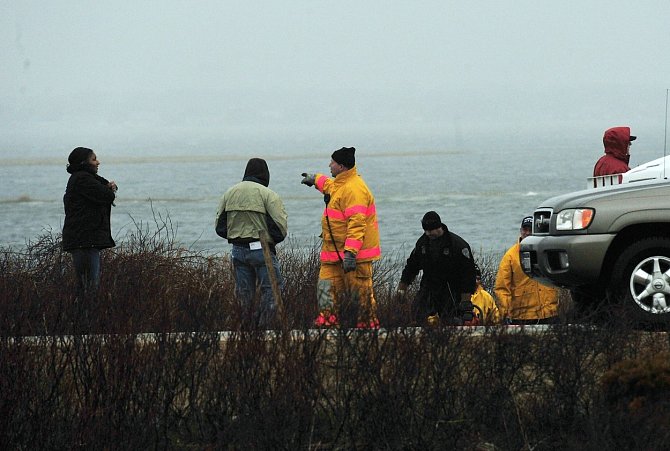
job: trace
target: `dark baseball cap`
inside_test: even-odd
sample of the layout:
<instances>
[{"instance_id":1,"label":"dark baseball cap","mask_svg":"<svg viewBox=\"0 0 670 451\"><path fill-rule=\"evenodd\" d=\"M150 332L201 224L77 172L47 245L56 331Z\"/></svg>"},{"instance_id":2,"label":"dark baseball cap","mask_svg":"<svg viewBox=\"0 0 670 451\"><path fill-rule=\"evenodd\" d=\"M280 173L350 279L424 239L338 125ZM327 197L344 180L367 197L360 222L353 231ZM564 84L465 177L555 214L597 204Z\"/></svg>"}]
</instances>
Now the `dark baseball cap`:
<instances>
[{"instance_id":1,"label":"dark baseball cap","mask_svg":"<svg viewBox=\"0 0 670 451\"><path fill-rule=\"evenodd\" d=\"M521 223L521 228L531 228L532 230L533 218L532 216L527 216L525 217L524 217Z\"/></svg>"}]
</instances>

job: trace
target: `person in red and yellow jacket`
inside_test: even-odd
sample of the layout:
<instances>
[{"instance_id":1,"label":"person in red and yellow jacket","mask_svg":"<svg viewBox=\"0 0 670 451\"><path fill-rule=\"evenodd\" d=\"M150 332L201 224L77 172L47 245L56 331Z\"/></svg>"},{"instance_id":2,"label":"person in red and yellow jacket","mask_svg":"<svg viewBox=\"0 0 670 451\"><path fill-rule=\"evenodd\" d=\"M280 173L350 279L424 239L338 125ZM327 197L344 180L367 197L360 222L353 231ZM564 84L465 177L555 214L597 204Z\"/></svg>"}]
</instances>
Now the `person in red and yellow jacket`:
<instances>
[{"instance_id":1,"label":"person in red and yellow jacket","mask_svg":"<svg viewBox=\"0 0 670 451\"><path fill-rule=\"evenodd\" d=\"M531 234L533 217L527 216L522 221L519 240L504 255L499 265L495 285L495 290L501 319L508 324L550 324L558 322L558 293L556 289L542 284L527 276L521 268L519 254L519 242Z\"/></svg>"},{"instance_id":2,"label":"person in red and yellow jacket","mask_svg":"<svg viewBox=\"0 0 670 451\"><path fill-rule=\"evenodd\" d=\"M374 197L363 179L358 173L355 164L355 147L344 147L332 153L329 166L332 178L320 173L313 174L303 173L302 183L308 186L313 186L324 195L325 207L322 219L322 247L320 257L321 263L317 288L319 315L315 321L316 326L332 326L338 324L340 316L352 316L356 318L356 326L366 328L379 328L379 323L376 314L372 277L372 262L381 258L381 252L376 210Z\"/></svg>"}]
</instances>

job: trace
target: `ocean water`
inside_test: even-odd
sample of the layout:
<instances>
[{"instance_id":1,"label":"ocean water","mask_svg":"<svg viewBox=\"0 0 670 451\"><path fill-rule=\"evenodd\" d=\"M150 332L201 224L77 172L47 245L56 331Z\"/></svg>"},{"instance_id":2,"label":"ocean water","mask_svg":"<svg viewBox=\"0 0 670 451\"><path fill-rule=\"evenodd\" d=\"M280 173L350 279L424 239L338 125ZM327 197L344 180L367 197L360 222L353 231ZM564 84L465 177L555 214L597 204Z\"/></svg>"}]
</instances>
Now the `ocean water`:
<instances>
[{"instance_id":1,"label":"ocean water","mask_svg":"<svg viewBox=\"0 0 670 451\"><path fill-rule=\"evenodd\" d=\"M393 151L357 148L357 169L375 194L383 254L407 256L421 233L420 219L427 210L436 210L450 230L467 240L475 253L502 252L515 242L522 217L529 214L546 199L552 196L584 188L601 150L570 143L561 146L521 147L512 145L461 150L421 150ZM289 241L292 245L311 246L318 241L323 203L322 196L314 189L300 184L301 172L320 172L329 174L328 165L331 151L302 153L277 150L269 153L188 155L175 151L164 154L146 154L140 157L120 152L108 153L97 151L101 163L99 174L118 183L119 188L116 205L112 210L112 234L118 242L139 226L153 230L165 221L170 223L176 240L184 247L196 251L214 254L229 251L230 245L214 233L214 219L220 196L231 185L241 180L248 158L261 157L267 159L271 174L270 187L282 197L289 217ZM68 176L65 167L67 155L45 159L26 157L0 158L0 247L18 250L48 230L60 232L64 217L62 199ZM631 164L636 165L663 155L649 149L633 157Z\"/></svg>"}]
</instances>

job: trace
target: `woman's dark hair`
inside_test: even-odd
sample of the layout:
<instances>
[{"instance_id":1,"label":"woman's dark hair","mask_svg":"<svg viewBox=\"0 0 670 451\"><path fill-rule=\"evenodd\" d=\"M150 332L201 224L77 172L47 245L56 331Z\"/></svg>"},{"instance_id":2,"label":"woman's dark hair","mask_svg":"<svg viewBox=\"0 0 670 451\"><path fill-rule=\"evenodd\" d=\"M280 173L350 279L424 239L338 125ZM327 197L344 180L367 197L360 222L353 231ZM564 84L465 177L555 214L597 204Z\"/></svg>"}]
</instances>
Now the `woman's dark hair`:
<instances>
[{"instance_id":1,"label":"woman's dark hair","mask_svg":"<svg viewBox=\"0 0 670 451\"><path fill-rule=\"evenodd\" d=\"M82 147L78 147L72 150L68 158L68 164L66 168L68 173L72 173L86 168L90 156L93 152L93 150L88 148Z\"/></svg>"}]
</instances>

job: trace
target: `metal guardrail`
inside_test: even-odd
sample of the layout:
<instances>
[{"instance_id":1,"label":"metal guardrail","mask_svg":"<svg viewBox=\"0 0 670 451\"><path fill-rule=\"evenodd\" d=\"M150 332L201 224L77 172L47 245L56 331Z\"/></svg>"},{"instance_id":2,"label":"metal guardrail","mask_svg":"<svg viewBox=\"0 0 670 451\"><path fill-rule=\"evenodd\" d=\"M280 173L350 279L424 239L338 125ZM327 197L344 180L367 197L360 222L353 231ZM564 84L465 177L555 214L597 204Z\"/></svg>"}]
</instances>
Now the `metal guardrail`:
<instances>
[{"instance_id":1,"label":"metal guardrail","mask_svg":"<svg viewBox=\"0 0 670 451\"><path fill-rule=\"evenodd\" d=\"M135 342L142 345L149 345L159 343L163 341L185 341L202 336L217 335L220 343L252 337L272 341L282 337L294 340L325 336L331 340L341 335L370 334L383 338L390 334L398 334L408 336L418 336L422 334L431 332L432 328L416 327L401 327L390 329L382 328L377 330L365 329L345 329L331 328L300 330L291 330L284 332L272 330L246 331L192 332L116 334L52 335L37 336L7 337L0 338L10 344L45 345L57 344L67 346L77 343L109 341L134 338ZM493 330L513 334L519 333L532 334L541 334L566 325L495 325L491 326L444 326L472 336L482 336ZM586 329L595 327L591 325L575 324L569 324L568 327Z\"/></svg>"}]
</instances>

